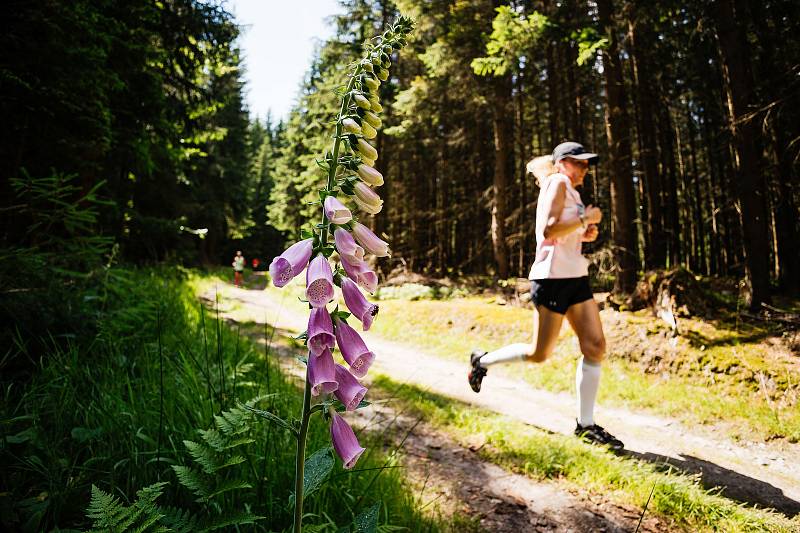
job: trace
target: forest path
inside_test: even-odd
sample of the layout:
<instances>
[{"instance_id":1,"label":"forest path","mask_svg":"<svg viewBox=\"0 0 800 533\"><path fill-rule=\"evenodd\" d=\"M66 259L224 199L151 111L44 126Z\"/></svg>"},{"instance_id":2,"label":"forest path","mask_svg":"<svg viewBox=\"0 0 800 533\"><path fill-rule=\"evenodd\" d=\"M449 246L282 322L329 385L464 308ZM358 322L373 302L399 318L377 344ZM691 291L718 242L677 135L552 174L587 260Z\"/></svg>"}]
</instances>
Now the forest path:
<instances>
[{"instance_id":1,"label":"forest path","mask_svg":"<svg viewBox=\"0 0 800 533\"><path fill-rule=\"evenodd\" d=\"M690 428L675 420L599 406L597 412L599 420L625 443L627 454L648 461L662 464L666 462L685 472L699 474L705 487L723 487L723 495L738 501L774 508L790 517L800 514L800 446L786 444L734 442L702 428ZM536 427L569 436L574 428L574 398L569 394L537 390L520 380L491 376L486 378L481 394L475 394L466 382L467 363L462 365L416 348L390 341L366 331L363 338L377 355L374 368L398 382L412 384L432 392L509 416ZM307 317L288 308L282 300L267 291L240 289L227 285L220 299L220 314L231 320L237 320L237 313L229 310L236 307L247 317L264 317L271 326L297 335L306 329ZM204 295L213 303L214 293Z\"/></svg>"}]
</instances>

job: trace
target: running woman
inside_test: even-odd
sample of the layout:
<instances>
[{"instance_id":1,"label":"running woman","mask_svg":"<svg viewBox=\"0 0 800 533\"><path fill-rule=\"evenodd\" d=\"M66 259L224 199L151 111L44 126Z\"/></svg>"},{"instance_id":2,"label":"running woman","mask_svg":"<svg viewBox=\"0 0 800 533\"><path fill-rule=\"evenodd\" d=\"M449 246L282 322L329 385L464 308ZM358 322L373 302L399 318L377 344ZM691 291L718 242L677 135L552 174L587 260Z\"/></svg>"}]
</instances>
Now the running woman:
<instances>
[{"instance_id":1,"label":"running woman","mask_svg":"<svg viewBox=\"0 0 800 533\"><path fill-rule=\"evenodd\" d=\"M477 349L470 356L471 370L468 375L469 384L476 393L480 392L482 381L490 366L515 361L544 362L555 348L564 317L577 335L583 357L578 361L576 376L577 406L576 435L591 443L606 445L615 450L623 449L623 443L594 422L594 409L605 351L605 340L597 304L594 299L588 280L588 261L582 254L582 243L596 240L602 213L598 207L584 206L576 187L581 185L591 163L599 161L597 154L587 152L580 143L566 142L557 146L551 156L537 157L528 164L528 170L534 174L541 188L536 214L536 232L537 244L535 260L529 275L532 282L532 299L535 306L534 317L534 344L520 343L509 345L489 353Z\"/></svg>"}]
</instances>

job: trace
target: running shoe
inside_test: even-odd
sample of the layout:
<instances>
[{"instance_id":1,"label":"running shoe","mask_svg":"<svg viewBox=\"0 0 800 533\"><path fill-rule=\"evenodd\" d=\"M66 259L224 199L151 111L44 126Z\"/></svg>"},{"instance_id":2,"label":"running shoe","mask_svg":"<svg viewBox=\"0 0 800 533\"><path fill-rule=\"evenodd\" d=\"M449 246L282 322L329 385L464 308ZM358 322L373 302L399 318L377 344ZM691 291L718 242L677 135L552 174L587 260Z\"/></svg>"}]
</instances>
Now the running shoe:
<instances>
[{"instance_id":1,"label":"running shoe","mask_svg":"<svg viewBox=\"0 0 800 533\"><path fill-rule=\"evenodd\" d=\"M480 350L474 350L470 356L470 361L471 369L468 375L468 379L470 386L474 392L479 393L481 389L482 379L487 375L487 369L480 365L480 358L488 352Z\"/></svg>"},{"instance_id":2,"label":"running shoe","mask_svg":"<svg viewBox=\"0 0 800 533\"><path fill-rule=\"evenodd\" d=\"M614 451L622 450L624 448L624 444L618 439L607 431L602 427L596 424L584 427L577 423L574 434L589 443L609 446Z\"/></svg>"}]
</instances>

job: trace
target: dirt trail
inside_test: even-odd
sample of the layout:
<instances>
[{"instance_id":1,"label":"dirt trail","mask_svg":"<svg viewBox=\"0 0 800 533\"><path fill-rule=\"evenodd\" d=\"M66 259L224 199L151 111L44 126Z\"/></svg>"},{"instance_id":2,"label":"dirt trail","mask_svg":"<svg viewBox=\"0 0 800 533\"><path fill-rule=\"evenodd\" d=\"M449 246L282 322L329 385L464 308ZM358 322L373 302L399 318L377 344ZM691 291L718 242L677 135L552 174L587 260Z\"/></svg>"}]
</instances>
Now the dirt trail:
<instances>
[{"instance_id":1,"label":"dirt trail","mask_svg":"<svg viewBox=\"0 0 800 533\"><path fill-rule=\"evenodd\" d=\"M626 443L626 453L644 460L662 464L666 462L683 471L700 474L706 487L723 487L723 495L736 500L774 508L791 517L800 514L800 446L783 443L751 443L735 442L714 434L706 428L688 428L678 421L600 406L596 417ZM536 389L521 381L490 375L485 379L482 394L474 394L466 383L466 366L411 347L386 340L368 332L363 336L376 355L375 369L399 382L407 382L443 395L507 415L537 427L560 434L570 434L574 428L574 398L568 394L558 394ZM250 309L249 316L265 316L270 324L278 328L298 333L305 330L307 317L294 313L264 291L237 289L230 287L225 290L225 298Z\"/></svg>"},{"instance_id":2,"label":"dirt trail","mask_svg":"<svg viewBox=\"0 0 800 533\"><path fill-rule=\"evenodd\" d=\"M488 531L501 533L540 532L627 532L634 531L640 518L640 510L629 506L621 506L591 498L588 494L567 491L556 482L537 482L523 475L512 473L494 464L481 460L475 450L458 445L423 422L397 413L387 404L376 403L356 413L357 425L370 431L379 431L391 442L398 445L402 442L403 465L407 476L419 488L419 506L437 505L444 513L459 512L478 519L481 527ZM651 515L646 515L639 529L642 532L676 531L675 526Z\"/></svg>"}]
</instances>

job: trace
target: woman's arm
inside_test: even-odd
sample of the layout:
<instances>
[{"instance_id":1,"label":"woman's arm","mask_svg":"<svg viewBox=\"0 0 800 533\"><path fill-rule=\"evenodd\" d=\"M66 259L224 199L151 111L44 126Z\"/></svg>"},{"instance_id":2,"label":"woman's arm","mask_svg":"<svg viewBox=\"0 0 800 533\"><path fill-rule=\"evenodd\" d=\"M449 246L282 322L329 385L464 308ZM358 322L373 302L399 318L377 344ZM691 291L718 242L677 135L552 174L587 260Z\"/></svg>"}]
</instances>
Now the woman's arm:
<instances>
[{"instance_id":1,"label":"woman's arm","mask_svg":"<svg viewBox=\"0 0 800 533\"><path fill-rule=\"evenodd\" d=\"M556 186L550 189L541 208L548 213L547 220L543 233L546 239L555 239L569 234L582 226L580 218L576 217L561 221L559 221L564 206L566 195L566 186L563 181L559 181Z\"/></svg>"}]
</instances>

